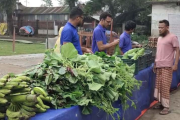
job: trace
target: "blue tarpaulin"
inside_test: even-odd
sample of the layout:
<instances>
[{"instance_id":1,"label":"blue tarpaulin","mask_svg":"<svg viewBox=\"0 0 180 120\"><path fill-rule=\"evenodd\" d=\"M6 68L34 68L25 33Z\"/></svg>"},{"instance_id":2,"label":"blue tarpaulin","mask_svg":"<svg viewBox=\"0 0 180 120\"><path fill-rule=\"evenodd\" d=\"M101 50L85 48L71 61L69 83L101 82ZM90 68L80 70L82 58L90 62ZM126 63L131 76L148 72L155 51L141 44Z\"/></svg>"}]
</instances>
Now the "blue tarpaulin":
<instances>
[{"instance_id":1,"label":"blue tarpaulin","mask_svg":"<svg viewBox=\"0 0 180 120\"><path fill-rule=\"evenodd\" d=\"M136 103L137 109L135 109L132 107L131 107L127 110L124 112L120 103L120 101L115 102L113 105L114 107L119 108L118 114L119 113L120 115L122 120L122 116L124 115L124 119L127 120L135 120L141 113L144 109L147 109L154 100L153 94L154 94L155 79L155 75L152 70L153 66L151 66L139 72L135 77L138 81L139 80L143 81L140 90L137 90L133 92L133 96L130 98ZM68 108L55 110L51 109L49 110L45 113L38 114L30 119L31 120L112 120L112 118L105 113L105 112L94 107L92 109L92 113L89 115L84 115L81 113L82 109L80 106L74 106L70 108ZM173 75L173 79L171 87L173 88L177 88L177 86L180 81L180 72L174 72ZM179 64L178 71L180 71L180 66ZM129 105L132 105L130 104L132 103L128 102Z\"/></svg>"},{"instance_id":2,"label":"blue tarpaulin","mask_svg":"<svg viewBox=\"0 0 180 120\"><path fill-rule=\"evenodd\" d=\"M19 31L20 35L34 35L34 28L30 26L24 26L22 27L21 27Z\"/></svg>"}]
</instances>

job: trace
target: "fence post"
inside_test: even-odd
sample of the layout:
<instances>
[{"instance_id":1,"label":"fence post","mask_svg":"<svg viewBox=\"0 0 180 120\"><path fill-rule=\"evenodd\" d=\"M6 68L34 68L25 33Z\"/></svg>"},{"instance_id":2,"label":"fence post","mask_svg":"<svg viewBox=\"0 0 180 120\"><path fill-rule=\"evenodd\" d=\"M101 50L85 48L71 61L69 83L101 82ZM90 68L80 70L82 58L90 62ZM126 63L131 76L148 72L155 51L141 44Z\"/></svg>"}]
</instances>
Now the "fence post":
<instances>
[{"instance_id":1,"label":"fence post","mask_svg":"<svg viewBox=\"0 0 180 120\"><path fill-rule=\"evenodd\" d=\"M38 35L39 24L39 20L36 20L35 25L35 34Z\"/></svg>"},{"instance_id":2,"label":"fence post","mask_svg":"<svg viewBox=\"0 0 180 120\"><path fill-rule=\"evenodd\" d=\"M20 27L20 29L23 25L23 20L21 18Z\"/></svg>"},{"instance_id":3,"label":"fence post","mask_svg":"<svg viewBox=\"0 0 180 120\"><path fill-rule=\"evenodd\" d=\"M48 22L49 22L47 17L47 49L49 48L48 45L48 41L49 43L48 38Z\"/></svg>"}]
</instances>

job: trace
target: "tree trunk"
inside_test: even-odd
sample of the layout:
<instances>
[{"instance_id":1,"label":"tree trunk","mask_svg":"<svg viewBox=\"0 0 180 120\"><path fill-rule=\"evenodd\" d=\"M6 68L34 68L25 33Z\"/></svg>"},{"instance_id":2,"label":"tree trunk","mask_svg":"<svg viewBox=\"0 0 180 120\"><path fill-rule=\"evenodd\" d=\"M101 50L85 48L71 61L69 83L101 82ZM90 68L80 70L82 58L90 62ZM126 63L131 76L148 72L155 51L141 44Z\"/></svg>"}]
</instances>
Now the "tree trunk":
<instances>
[{"instance_id":1,"label":"tree trunk","mask_svg":"<svg viewBox=\"0 0 180 120\"><path fill-rule=\"evenodd\" d=\"M7 13L7 22L8 30L7 31L10 36L13 34L13 26L12 13L5 12Z\"/></svg>"}]
</instances>

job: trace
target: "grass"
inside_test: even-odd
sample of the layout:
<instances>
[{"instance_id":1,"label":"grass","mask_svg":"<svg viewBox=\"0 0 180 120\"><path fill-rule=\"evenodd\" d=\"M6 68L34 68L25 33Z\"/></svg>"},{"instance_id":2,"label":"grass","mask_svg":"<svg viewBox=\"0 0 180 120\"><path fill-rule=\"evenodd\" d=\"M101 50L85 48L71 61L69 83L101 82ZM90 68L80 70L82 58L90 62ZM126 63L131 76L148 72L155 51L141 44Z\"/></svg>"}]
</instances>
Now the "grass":
<instances>
[{"instance_id":1,"label":"grass","mask_svg":"<svg viewBox=\"0 0 180 120\"><path fill-rule=\"evenodd\" d=\"M12 42L4 41L0 41L0 56L7 56L14 55L25 54L29 54L44 53L45 51L45 45L41 44L28 44L20 43L16 42L15 45L15 52L13 52L12 47Z\"/></svg>"}]
</instances>

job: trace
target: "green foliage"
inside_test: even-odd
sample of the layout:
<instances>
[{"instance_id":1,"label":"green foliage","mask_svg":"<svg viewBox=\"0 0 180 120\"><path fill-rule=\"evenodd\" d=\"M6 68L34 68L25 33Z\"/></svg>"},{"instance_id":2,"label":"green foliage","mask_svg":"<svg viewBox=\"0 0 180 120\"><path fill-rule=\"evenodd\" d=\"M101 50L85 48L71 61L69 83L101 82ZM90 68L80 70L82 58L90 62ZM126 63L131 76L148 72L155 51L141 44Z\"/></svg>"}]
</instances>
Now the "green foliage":
<instances>
[{"instance_id":1,"label":"green foliage","mask_svg":"<svg viewBox=\"0 0 180 120\"><path fill-rule=\"evenodd\" d=\"M132 41L135 41L139 43L144 43L148 42L148 37L145 35L139 35L135 33L131 35L131 36Z\"/></svg>"},{"instance_id":2,"label":"green foliage","mask_svg":"<svg viewBox=\"0 0 180 120\"><path fill-rule=\"evenodd\" d=\"M75 4L79 1L77 0L56 0L58 1L60 5L69 5L70 11L74 6L75 8Z\"/></svg>"},{"instance_id":3,"label":"green foliage","mask_svg":"<svg viewBox=\"0 0 180 120\"><path fill-rule=\"evenodd\" d=\"M48 7L52 7L53 5L52 0L43 0L41 1L45 2L44 6Z\"/></svg>"},{"instance_id":4,"label":"green foliage","mask_svg":"<svg viewBox=\"0 0 180 120\"><path fill-rule=\"evenodd\" d=\"M15 8L16 0L0 0L0 10L4 11L8 14L12 14L12 13Z\"/></svg>"},{"instance_id":5,"label":"green foliage","mask_svg":"<svg viewBox=\"0 0 180 120\"><path fill-rule=\"evenodd\" d=\"M29 54L44 53L45 51L45 45L41 44L28 44L20 43L16 42L15 45L15 52L12 51L12 42L2 41L0 41L0 56L5 56L14 55L25 54Z\"/></svg>"},{"instance_id":6,"label":"green foliage","mask_svg":"<svg viewBox=\"0 0 180 120\"><path fill-rule=\"evenodd\" d=\"M89 0L86 5L84 10L87 14L91 14L91 15L99 11L103 10L103 7L105 7L107 12L108 10L112 15L114 19L114 26L117 27L121 25L122 23L127 21L128 20L133 20L137 22L138 24L142 24L148 26L149 28L150 22L150 17L146 16L149 15L151 12L151 5L146 2L150 0Z\"/></svg>"},{"instance_id":7,"label":"green foliage","mask_svg":"<svg viewBox=\"0 0 180 120\"><path fill-rule=\"evenodd\" d=\"M61 54L57 53L54 53L54 50L48 50L45 54L44 62L29 70L26 73L26 75L30 76L33 80L31 84L33 86L40 86L48 92L49 96L53 97L52 106L54 108L59 108L70 107L76 105L83 106L83 111L82 109L83 114L90 114L91 110L91 106L94 106L105 111L105 112L109 114L113 117L114 113L116 113L120 109L112 107L112 103L120 99L125 111L129 107L126 101L131 101L134 108L135 106L134 101L130 100L129 96L132 96L133 91L140 87L141 82L135 79L133 75L134 68L132 68L123 63L120 58L113 56L108 56L104 53L78 55L77 50L75 53L75 48L70 42L62 46L61 51L66 51ZM119 115L117 114L118 118L120 119Z\"/></svg>"},{"instance_id":8,"label":"green foliage","mask_svg":"<svg viewBox=\"0 0 180 120\"><path fill-rule=\"evenodd\" d=\"M14 10L16 7L16 0L0 0L0 11L4 11L7 15L8 30L8 31L11 36L13 30L11 29L13 28L12 21L12 14Z\"/></svg>"}]
</instances>

